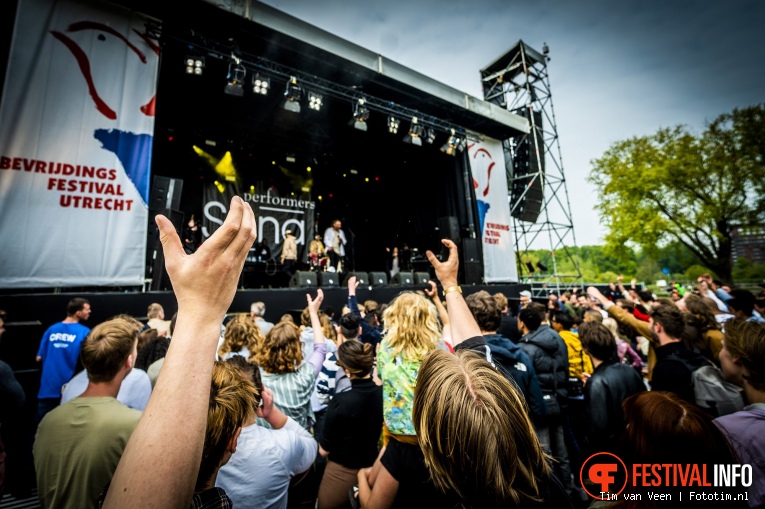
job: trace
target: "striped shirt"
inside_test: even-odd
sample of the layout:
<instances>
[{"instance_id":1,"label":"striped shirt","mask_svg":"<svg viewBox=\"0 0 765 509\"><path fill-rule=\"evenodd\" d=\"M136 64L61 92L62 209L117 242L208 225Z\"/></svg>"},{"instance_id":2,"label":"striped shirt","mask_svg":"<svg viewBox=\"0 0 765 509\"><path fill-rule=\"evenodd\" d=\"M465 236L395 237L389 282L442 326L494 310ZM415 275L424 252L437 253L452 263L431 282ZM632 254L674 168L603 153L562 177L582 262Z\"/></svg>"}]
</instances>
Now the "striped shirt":
<instances>
[{"instance_id":1,"label":"striped shirt","mask_svg":"<svg viewBox=\"0 0 765 509\"><path fill-rule=\"evenodd\" d=\"M313 352L310 358L305 362L294 372L279 374L271 374L261 371L263 385L273 393L274 405L281 410L284 414L293 419L309 432L315 419L311 404L311 396L315 388L316 378L322 367L326 353L326 343L313 343ZM271 429L271 427L264 419L258 417L258 424Z\"/></svg>"}]
</instances>

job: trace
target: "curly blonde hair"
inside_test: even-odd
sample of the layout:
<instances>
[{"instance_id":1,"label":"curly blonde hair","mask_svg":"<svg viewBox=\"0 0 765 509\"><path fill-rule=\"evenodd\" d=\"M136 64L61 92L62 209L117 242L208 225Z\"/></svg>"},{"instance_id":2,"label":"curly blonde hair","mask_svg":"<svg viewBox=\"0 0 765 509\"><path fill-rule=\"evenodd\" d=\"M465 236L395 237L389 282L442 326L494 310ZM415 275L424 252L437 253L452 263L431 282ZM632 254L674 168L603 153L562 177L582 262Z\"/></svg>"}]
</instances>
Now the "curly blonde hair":
<instances>
[{"instance_id":1,"label":"curly blonde hair","mask_svg":"<svg viewBox=\"0 0 765 509\"><path fill-rule=\"evenodd\" d=\"M295 324L287 322L279 322L268 333L253 358L262 368L266 372L272 374L283 374L297 371L303 360L299 329Z\"/></svg>"},{"instance_id":2,"label":"curly blonde hair","mask_svg":"<svg viewBox=\"0 0 765 509\"><path fill-rule=\"evenodd\" d=\"M441 338L442 333L437 311L434 304L428 299L414 292L404 292L394 299L383 313L383 319L385 326L383 342L390 348L393 356L401 354L409 360L420 360L437 346Z\"/></svg>"},{"instance_id":3,"label":"curly blonde hair","mask_svg":"<svg viewBox=\"0 0 765 509\"><path fill-rule=\"evenodd\" d=\"M256 348L262 339L262 335L259 329L249 315L242 314L234 317L226 326L223 343L219 349L218 353L221 357L230 352L239 352L245 348L251 351Z\"/></svg>"}]
</instances>

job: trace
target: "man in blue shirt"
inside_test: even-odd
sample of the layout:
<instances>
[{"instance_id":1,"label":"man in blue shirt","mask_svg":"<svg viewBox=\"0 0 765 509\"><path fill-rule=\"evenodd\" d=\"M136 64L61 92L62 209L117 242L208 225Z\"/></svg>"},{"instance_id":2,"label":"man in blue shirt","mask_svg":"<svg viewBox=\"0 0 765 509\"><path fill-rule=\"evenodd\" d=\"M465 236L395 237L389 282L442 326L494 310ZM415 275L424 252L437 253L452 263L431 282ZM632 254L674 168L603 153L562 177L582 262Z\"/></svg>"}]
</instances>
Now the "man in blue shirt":
<instances>
[{"instance_id":1,"label":"man in blue shirt","mask_svg":"<svg viewBox=\"0 0 765 509\"><path fill-rule=\"evenodd\" d=\"M70 380L74 374L82 343L85 338L89 333L90 329L79 323L88 319L91 312L90 302L83 298L73 298L67 305L67 316L63 321L53 325L44 332L37 355L36 360L42 363L42 373L38 398L37 424L50 411L60 404L62 386Z\"/></svg>"}]
</instances>

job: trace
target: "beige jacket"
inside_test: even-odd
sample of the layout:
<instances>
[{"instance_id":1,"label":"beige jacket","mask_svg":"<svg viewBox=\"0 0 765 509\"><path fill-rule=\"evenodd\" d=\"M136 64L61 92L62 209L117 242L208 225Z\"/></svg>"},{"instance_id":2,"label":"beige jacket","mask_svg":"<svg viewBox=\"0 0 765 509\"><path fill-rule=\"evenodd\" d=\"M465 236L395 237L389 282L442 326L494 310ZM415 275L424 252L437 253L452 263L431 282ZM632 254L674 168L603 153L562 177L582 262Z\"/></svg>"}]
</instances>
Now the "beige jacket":
<instances>
[{"instance_id":1,"label":"beige jacket","mask_svg":"<svg viewBox=\"0 0 765 509\"><path fill-rule=\"evenodd\" d=\"M296 238L293 236L287 236L284 240L282 253L281 254L281 259L284 260L297 260L297 247Z\"/></svg>"}]
</instances>

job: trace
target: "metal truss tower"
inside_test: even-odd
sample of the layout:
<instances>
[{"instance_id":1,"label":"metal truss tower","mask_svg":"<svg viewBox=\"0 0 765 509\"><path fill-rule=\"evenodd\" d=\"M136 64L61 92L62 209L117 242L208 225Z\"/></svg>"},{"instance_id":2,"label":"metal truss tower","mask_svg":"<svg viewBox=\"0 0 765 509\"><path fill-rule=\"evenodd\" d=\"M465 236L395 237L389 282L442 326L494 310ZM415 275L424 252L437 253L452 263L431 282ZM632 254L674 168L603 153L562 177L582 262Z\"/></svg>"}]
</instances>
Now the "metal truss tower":
<instances>
[{"instance_id":1,"label":"metal truss tower","mask_svg":"<svg viewBox=\"0 0 765 509\"><path fill-rule=\"evenodd\" d=\"M529 119L530 133L503 140L508 186L508 197L515 235L518 272L521 280L532 283L532 292L535 297L545 297L548 291L560 292L580 283L581 273L569 199L556 124L547 65L549 49L545 43L542 54L519 40L510 50L481 71L484 99ZM549 254L533 264L529 256L530 249L546 249L549 244ZM573 269L564 273L559 270L560 261L570 259Z\"/></svg>"}]
</instances>

